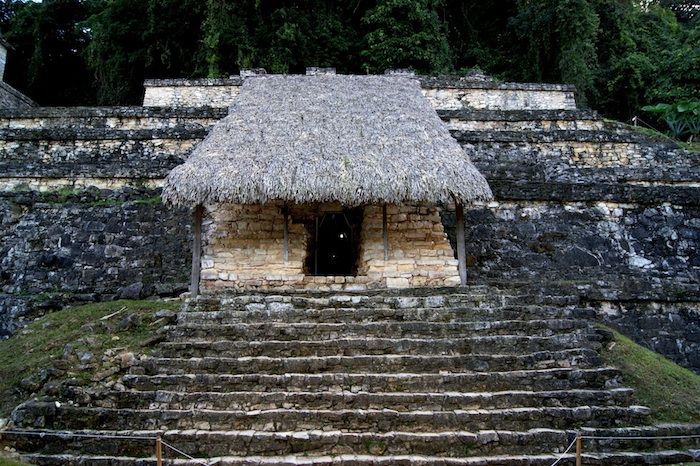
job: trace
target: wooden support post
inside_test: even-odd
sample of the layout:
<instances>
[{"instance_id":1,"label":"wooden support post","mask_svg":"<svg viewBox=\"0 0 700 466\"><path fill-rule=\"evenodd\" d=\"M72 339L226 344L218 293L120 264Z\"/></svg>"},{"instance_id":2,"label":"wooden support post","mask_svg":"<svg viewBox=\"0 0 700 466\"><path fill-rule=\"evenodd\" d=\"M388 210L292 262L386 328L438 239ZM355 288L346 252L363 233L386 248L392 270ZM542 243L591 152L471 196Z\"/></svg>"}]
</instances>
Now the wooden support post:
<instances>
[{"instance_id":1,"label":"wooden support post","mask_svg":"<svg viewBox=\"0 0 700 466\"><path fill-rule=\"evenodd\" d=\"M382 211L382 215L383 237L384 258L384 262L389 260L388 239L388 235L387 212L387 208L386 204L383 204Z\"/></svg>"},{"instance_id":2,"label":"wooden support post","mask_svg":"<svg viewBox=\"0 0 700 466\"><path fill-rule=\"evenodd\" d=\"M289 242L288 235L289 237L288 224L288 204L285 202L283 210L284 218L284 225L283 229L284 233L284 260L285 264L289 261Z\"/></svg>"},{"instance_id":3,"label":"wooden support post","mask_svg":"<svg viewBox=\"0 0 700 466\"><path fill-rule=\"evenodd\" d=\"M461 286L466 286L467 282L466 256L465 241L464 218L464 208L462 203L457 201L456 204L456 236L457 250L458 268Z\"/></svg>"},{"instance_id":4,"label":"wooden support post","mask_svg":"<svg viewBox=\"0 0 700 466\"><path fill-rule=\"evenodd\" d=\"M315 225L314 260L314 275L318 274L318 249L319 233L318 233L320 225L319 224L319 219L318 214L317 212L315 221Z\"/></svg>"},{"instance_id":5,"label":"wooden support post","mask_svg":"<svg viewBox=\"0 0 700 466\"><path fill-rule=\"evenodd\" d=\"M162 441L160 436L156 440L156 454L157 466L162 466Z\"/></svg>"},{"instance_id":6,"label":"wooden support post","mask_svg":"<svg viewBox=\"0 0 700 466\"><path fill-rule=\"evenodd\" d=\"M203 206L198 204L195 208L194 217L194 235L192 257L191 285L190 288L190 297L195 298L198 294L201 269L202 229Z\"/></svg>"},{"instance_id":7,"label":"wooden support post","mask_svg":"<svg viewBox=\"0 0 700 466\"><path fill-rule=\"evenodd\" d=\"M580 433L577 433L576 444L576 466L582 466L582 438Z\"/></svg>"}]
</instances>

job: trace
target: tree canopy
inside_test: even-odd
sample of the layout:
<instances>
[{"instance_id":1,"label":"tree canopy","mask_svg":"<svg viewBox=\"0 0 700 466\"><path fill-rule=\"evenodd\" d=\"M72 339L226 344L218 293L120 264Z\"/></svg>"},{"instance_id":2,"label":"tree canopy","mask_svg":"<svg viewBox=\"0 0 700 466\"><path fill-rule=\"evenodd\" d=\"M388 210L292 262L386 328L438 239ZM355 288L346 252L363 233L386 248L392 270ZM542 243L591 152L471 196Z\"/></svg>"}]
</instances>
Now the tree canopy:
<instances>
[{"instance_id":1,"label":"tree canopy","mask_svg":"<svg viewBox=\"0 0 700 466\"><path fill-rule=\"evenodd\" d=\"M237 73L243 68L263 68L273 73L301 73L309 66L336 67L339 73L379 73L388 68L408 68L423 74L464 74L475 66L501 80L576 84L580 105L595 108L607 116L624 120L639 114L642 106L700 100L700 0L393 0L356 0L349 2L322 0L49 0L40 1L0 0L0 31L12 46L5 80L43 105L123 105L140 103L145 78L222 77Z\"/></svg>"}]
</instances>

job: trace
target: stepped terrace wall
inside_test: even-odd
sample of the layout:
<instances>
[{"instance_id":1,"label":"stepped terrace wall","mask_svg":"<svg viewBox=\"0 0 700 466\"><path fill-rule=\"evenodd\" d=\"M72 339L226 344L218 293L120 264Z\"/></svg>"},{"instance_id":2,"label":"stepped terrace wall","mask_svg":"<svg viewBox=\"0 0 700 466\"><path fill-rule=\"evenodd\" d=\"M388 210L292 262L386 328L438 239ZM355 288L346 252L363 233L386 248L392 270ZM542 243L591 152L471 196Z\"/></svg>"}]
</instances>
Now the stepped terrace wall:
<instances>
[{"instance_id":1,"label":"stepped terrace wall","mask_svg":"<svg viewBox=\"0 0 700 466\"><path fill-rule=\"evenodd\" d=\"M187 289L191 256L191 212L185 209L169 209L162 205L159 186L166 173L185 158L189 149L206 135L208 128L226 112L209 109L146 109L139 107L118 108L40 108L0 111L0 267L0 336L8 335L28 318L75 303L113 299L120 296L136 297L177 294Z\"/></svg>"},{"instance_id":2,"label":"stepped terrace wall","mask_svg":"<svg viewBox=\"0 0 700 466\"><path fill-rule=\"evenodd\" d=\"M619 124L606 123L589 112L503 112L462 110L441 112L453 134L472 155L474 163L488 179L497 200L487 206L467 212L467 246L471 282L520 284L527 289L530 281L547 294L560 287L594 305L598 312L595 317L648 347L700 372L700 291L700 154L683 151L667 140L650 138ZM443 213L445 225L454 224L450 212Z\"/></svg>"},{"instance_id":3,"label":"stepped terrace wall","mask_svg":"<svg viewBox=\"0 0 700 466\"><path fill-rule=\"evenodd\" d=\"M469 283L521 286L541 294L569 294L596 307L597 318L622 330L626 335L700 372L699 351L700 213L698 192L700 157L664 141L643 136L622 125L606 123L593 112L571 109L568 102L563 109L547 110L458 108L437 111L491 184L496 201L466 210ZM167 169L187 157L187 149L203 137L212 123L226 114L226 108L134 108L31 109L0 112L1 150L0 220L0 333L9 334L24 319L76 302L110 299L119 295L176 294L186 290L190 265L192 212L165 208L157 202L159 184ZM454 244L454 220L450 206L443 206L441 214L445 230ZM554 86L550 92L558 94L574 96L571 88Z\"/></svg>"},{"instance_id":4,"label":"stepped terrace wall","mask_svg":"<svg viewBox=\"0 0 700 466\"><path fill-rule=\"evenodd\" d=\"M202 108L180 109L145 109L141 107L118 107L114 108L37 108L22 110L0 110L0 190L14 190L19 186L41 191L68 187L72 188L94 186L99 188L118 189L125 186L137 186L158 187L169 170L183 161L192 147L205 137L211 124L225 115L225 111Z\"/></svg>"}]
</instances>

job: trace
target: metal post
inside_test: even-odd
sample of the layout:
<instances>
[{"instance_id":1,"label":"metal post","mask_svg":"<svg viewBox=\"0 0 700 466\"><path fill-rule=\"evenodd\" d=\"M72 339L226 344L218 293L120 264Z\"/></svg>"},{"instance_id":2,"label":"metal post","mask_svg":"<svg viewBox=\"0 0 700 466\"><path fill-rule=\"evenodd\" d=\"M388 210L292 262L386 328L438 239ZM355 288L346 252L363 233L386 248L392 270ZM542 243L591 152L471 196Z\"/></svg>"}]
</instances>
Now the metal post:
<instances>
[{"instance_id":1,"label":"metal post","mask_svg":"<svg viewBox=\"0 0 700 466\"><path fill-rule=\"evenodd\" d=\"M162 441L160 436L156 440L156 452L157 466L162 466Z\"/></svg>"},{"instance_id":2,"label":"metal post","mask_svg":"<svg viewBox=\"0 0 700 466\"><path fill-rule=\"evenodd\" d=\"M576 466L582 466L582 438L580 433L577 433L576 444Z\"/></svg>"},{"instance_id":3,"label":"metal post","mask_svg":"<svg viewBox=\"0 0 700 466\"><path fill-rule=\"evenodd\" d=\"M388 235L387 212L387 208L386 204L383 204L382 211L383 238L384 257L384 261L389 261L388 240Z\"/></svg>"},{"instance_id":4,"label":"metal post","mask_svg":"<svg viewBox=\"0 0 700 466\"><path fill-rule=\"evenodd\" d=\"M467 282L466 255L464 221L464 208L462 202L456 202L456 234L457 250L458 268L461 286L466 286Z\"/></svg>"},{"instance_id":5,"label":"metal post","mask_svg":"<svg viewBox=\"0 0 700 466\"><path fill-rule=\"evenodd\" d=\"M192 257L191 285L190 288L190 297L194 298L198 295L201 267L202 229L203 206L198 204L195 208L194 229L194 235Z\"/></svg>"}]
</instances>

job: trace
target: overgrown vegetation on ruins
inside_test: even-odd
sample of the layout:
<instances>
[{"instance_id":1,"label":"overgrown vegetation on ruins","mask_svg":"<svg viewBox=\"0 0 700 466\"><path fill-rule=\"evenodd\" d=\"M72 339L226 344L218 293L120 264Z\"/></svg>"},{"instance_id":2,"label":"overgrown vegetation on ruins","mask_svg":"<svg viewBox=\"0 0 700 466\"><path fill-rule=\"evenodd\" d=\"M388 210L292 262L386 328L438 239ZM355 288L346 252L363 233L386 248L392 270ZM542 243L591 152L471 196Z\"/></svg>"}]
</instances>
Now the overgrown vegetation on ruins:
<instances>
[{"instance_id":1,"label":"overgrown vegetation on ruins","mask_svg":"<svg viewBox=\"0 0 700 466\"><path fill-rule=\"evenodd\" d=\"M131 362L140 354L148 354L159 339L158 330L172 319L180 306L180 302L146 301L114 301L67 308L44 316L29 324L10 339L0 342L0 418L7 417L15 406L32 396L51 395L65 395L65 390L75 390L90 384L113 384L116 377L128 369Z\"/></svg>"}]
</instances>

